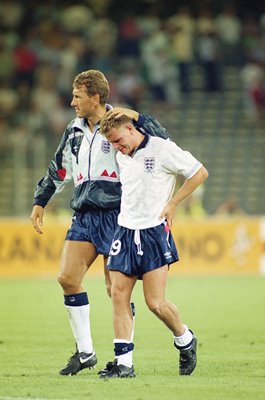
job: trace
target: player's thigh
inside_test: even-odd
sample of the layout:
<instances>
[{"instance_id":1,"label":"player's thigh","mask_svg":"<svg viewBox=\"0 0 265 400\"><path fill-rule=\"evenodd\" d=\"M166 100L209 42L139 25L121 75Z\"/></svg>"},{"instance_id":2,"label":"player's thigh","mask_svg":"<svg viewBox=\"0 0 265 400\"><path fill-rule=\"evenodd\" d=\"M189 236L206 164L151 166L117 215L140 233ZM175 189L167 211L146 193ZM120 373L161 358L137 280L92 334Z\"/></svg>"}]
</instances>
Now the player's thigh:
<instances>
[{"instance_id":1,"label":"player's thigh","mask_svg":"<svg viewBox=\"0 0 265 400\"><path fill-rule=\"evenodd\" d=\"M144 274L143 277L143 288L145 300L147 304L149 304L154 301L161 301L166 298L165 297L165 293L166 285L168 274L168 266L166 265L164 266L156 269Z\"/></svg>"},{"instance_id":2,"label":"player's thigh","mask_svg":"<svg viewBox=\"0 0 265 400\"><path fill-rule=\"evenodd\" d=\"M73 280L81 280L97 256L96 250L94 245L90 242L76 241L72 241L66 240L62 251L60 269L60 274L63 276Z\"/></svg>"}]
</instances>

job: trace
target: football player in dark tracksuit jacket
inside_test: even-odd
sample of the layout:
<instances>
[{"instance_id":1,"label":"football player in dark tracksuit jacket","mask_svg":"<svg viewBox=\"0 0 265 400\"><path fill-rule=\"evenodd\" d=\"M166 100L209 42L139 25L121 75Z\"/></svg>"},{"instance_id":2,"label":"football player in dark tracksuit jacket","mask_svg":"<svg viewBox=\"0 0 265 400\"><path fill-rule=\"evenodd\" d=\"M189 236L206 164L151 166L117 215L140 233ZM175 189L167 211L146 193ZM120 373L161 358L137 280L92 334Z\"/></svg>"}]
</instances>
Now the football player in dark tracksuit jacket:
<instances>
[{"instance_id":1,"label":"football player in dark tracksuit jacket","mask_svg":"<svg viewBox=\"0 0 265 400\"><path fill-rule=\"evenodd\" d=\"M69 123L45 176L38 182L34 198L34 204L31 216L32 224L38 233L42 234L44 208L53 196L60 192L68 181L73 180L75 187L70 205L75 212L72 220L72 224L67 233L62 252L60 274L58 280L64 292L64 303L68 313L71 326L76 345L76 352L68 361L67 365L60 371L60 375L73 375L85 368L91 368L96 364L97 360L91 337L89 312L90 306L87 293L84 289L82 282L85 274L98 255L102 254L104 258L105 281L108 293L110 294L110 284L109 273L106 267L107 259L116 226L120 203L121 189L116 158L116 151L99 131L100 120L111 107L107 102L109 94L109 84L105 77L99 70L88 70L77 75L73 83L73 98L71 104L75 109L77 117ZM129 116L138 130L149 134L167 139L169 136L166 130L152 117L146 114L139 114L134 110L124 109L123 113Z\"/></svg>"}]
</instances>

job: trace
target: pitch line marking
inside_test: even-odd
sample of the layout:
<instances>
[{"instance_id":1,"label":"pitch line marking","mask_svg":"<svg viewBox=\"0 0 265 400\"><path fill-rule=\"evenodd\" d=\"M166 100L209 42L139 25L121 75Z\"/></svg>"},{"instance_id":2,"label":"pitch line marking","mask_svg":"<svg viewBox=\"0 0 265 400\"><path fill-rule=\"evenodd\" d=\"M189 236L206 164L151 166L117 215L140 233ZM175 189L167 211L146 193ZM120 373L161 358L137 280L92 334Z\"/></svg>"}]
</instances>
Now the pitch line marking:
<instances>
[{"instance_id":1,"label":"pitch line marking","mask_svg":"<svg viewBox=\"0 0 265 400\"><path fill-rule=\"evenodd\" d=\"M62 398L44 398L28 397L0 397L0 400L62 400Z\"/></svg>"}]
</instances>

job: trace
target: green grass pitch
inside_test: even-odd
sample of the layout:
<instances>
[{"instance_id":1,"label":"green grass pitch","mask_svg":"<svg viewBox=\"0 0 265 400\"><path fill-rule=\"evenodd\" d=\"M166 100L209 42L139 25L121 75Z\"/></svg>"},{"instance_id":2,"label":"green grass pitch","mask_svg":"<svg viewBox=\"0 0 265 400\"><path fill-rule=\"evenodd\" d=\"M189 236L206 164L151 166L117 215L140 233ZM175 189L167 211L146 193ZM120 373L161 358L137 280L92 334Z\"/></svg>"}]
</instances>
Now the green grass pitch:
<instances>
[{"instance_id":1,"label":"green grass pitch","mask_svg":"<svg viewBox=\"0 0 265 400\"><path fill-rule=\"evenodd\" d=\"M57 373L70 356L74 348L61 290L55 279L37 280L0 280L0 399L83 400L150 400L172 399L187 400L265 400L265 279L260 277L170 277L167 289L167 297L178 306L184 321L196 332L198 339L198 366L192 376L178 376L178 353L174 348L171 334L161 322L146 308L143 299L141 281L137 285L133 297L136 307L134 366L137 375L135 379L100 381L97 373L113 356L111 309L111 304L105 293L103 278L89 277L89 272L84 284L89 294L91 308L92 333L99 363L94 370L85 370L73 377L62 377Z\"/></svg>"}]
</instances>

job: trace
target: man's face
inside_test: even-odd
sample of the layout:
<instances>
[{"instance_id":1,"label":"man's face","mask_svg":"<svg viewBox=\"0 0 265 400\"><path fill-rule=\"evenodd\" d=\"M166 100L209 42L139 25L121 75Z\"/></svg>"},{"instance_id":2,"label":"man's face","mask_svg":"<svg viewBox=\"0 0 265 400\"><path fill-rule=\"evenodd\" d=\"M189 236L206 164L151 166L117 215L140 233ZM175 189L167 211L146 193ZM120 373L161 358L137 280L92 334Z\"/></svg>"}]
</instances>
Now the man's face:
<instances>
[{"instance_id":1,"label":"man's face","mask_svg":"<svg viewBox=\"0 0 265 400\"><path fill-rule=\"evenodd\" d=\"M114 128L110 130L107 136L108 141L112 144L114 148L121 152L123 154L128 154L132 153L135 148L134 140L133 137L132 132L132 128L130 124L124 124L117 128Z\"/></svg>"},{"instance_id":2,"label":"man's face","mask_svg":"<svg viewBox=\"0 0 265 400\"><path fill-rule=\"evenodd\" d=\"M94 115L96 111L96 107L99 103L99 95L88 95L86 89L84 85L81 85L83 86L76 88L76 86L73 90L73 98L71 102L71 106L75 108L76 113L77 117L84 118L88 118Z\"/></svg>"}]
</instances>

